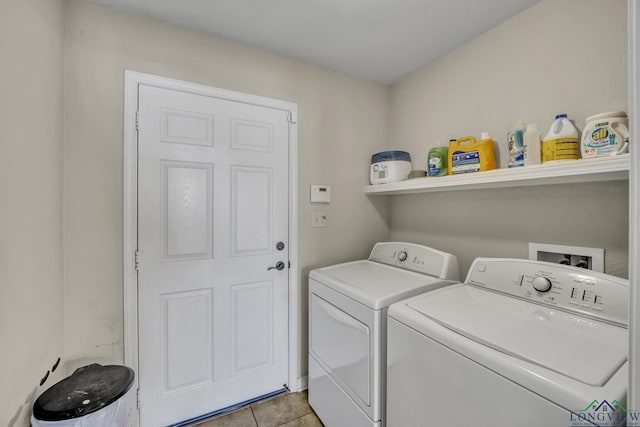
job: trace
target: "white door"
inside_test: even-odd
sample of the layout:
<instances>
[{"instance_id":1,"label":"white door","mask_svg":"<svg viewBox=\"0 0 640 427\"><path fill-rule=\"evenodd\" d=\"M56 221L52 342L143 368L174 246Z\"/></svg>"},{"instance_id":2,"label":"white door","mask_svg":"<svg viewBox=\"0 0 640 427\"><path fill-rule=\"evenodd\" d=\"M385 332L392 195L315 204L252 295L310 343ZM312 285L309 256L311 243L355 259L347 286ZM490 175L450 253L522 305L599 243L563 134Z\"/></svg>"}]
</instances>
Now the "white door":
<instances>
[{"instance_id":1,"label":"white door","mask_svg":"<svg viewBox=\"0 0 640 427\"><path fill-rule=\"evenodd\" d=\"M142 85L139 89L138 178L138 236L139 264L138 277L140 422L142 426L156 427L190 419L282 388L287 381L288 351L288 111ZM284 263L284 269L268 269L279 262Z\"/></svg>"}]
</instances>

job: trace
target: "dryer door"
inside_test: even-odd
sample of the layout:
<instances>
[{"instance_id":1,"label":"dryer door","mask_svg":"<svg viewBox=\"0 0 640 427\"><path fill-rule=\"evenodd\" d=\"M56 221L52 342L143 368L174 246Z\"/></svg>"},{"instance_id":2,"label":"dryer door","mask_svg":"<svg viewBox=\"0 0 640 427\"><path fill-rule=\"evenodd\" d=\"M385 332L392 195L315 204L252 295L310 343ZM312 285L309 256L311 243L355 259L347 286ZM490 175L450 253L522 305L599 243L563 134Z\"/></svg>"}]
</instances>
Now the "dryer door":
<instances>
[{"instance_id":1,"label":"dryer door","mask_svg":"<svg viewBox=\"0 0 640 427\"><path fill-rule=\"evenodd\" d=\"M309 320L309 353L327 373L370 417L376 418L372 412L373 364L375 346L379 344L374 337L378 320L374 311L310 279Z\"/></svg>"}]
</instances>

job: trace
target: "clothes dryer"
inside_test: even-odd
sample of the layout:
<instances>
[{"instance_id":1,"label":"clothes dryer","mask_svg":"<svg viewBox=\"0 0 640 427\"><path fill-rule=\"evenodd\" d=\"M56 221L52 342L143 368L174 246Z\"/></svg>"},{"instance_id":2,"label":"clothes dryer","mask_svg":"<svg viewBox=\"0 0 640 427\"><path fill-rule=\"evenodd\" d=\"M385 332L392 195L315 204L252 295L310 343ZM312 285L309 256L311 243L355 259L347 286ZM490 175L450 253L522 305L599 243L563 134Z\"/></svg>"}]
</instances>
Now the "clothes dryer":
<instances>
[{"instance_id":1,"label":"clothes dryer","mask_svg":"<svg viewBox=\"0 0 640 427\"><path fill-rule=\"evenodd\" d=\"M376 244L368 259L336 265L311 271L309 282L309 382L308 396L309 403L326 427L367 427L384 425L387 309L391 303L435 289L458 282L459 278L457 258L453 255L424 246L408 243L389 242Z\"/></svg>"},{"instance_id":2,"label":"clothes dryer","mask_svg":"<svg viewBox=\"0 0 640 427\"><path fill-rule=\"evenodd\" d=\"M579 268L527 260L477 258L473 263L464 284L458 284L393 304L389 309L388 336L387 427L453 426L500 427L531 427L548 426L563 427L623 425L626 418L628 327L629 284L627 280Z\"/></svg>"}]
</instances>

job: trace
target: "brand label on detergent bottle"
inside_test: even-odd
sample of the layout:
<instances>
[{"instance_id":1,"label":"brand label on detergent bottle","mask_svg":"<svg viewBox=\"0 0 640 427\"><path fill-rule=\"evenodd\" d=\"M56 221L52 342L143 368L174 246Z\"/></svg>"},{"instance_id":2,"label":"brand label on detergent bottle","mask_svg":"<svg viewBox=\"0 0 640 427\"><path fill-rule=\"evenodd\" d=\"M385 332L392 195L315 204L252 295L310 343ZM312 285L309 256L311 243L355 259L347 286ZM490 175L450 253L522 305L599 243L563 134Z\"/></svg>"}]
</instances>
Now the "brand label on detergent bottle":
<instances>
[{"instance_id":1,"label":"brand label on detergent bottle","mask_svg":"<svg viewBox=\"0 0 640 427\"><path fill-rule=\"evenodd\" d=\"M480 156L478 151L456 151L452 153L452 173L457 174L473 172L478 172L480 169Z\"/></svg>"},{"instance_id":2,"label":"brand label on detergent bottle","mask_svg":"<svg viewBox=\"0 0 640 427\"><path fill-rule=\"evenodd\" d=\"M542 162L557 160L574 160L578 158L578 143L577 138L558 138L554 139L546 140L542 142Z\"/></svg>"},{"instance_id":3,"label":"brand label on detergent bottle","mask_svg":"<svg viewBox=\"0 0 640 427\"><path fill-rule=\"evenodd\" d=\"M437 176L441 174L443 163L441 158L437 156L432 156L429 158L428 167L428 172L429 176Z\"/></svg>"},{"instance_id":4,"label":"brand label on detergent bottle","mask_svg":"<svg viewBox=\"0 0 640 427\"><path fill-rule=\"evenodd\" d=\"M523 139L524 135L524 129L516 129L511 131L507 134L509 153L509 158L508 167L510 168L524 166L524 155L525 155Z\"/></svg>"},{"instance_id":5,"label":"brand label on detergent bottle","mask_svg":"<svg viewBox=\"0 0 640 427\"><path fill-rule=\"evenodd\" d=\"M616 137L615 133L610 133L608 129L608 122L603 124L599 124L600 127L595 128L592 132L588 135L584 145L586 149L590 152L596 152L600 150L604 151L603 148L610 146L614 146Z\"/></svg>"}]
</instances>

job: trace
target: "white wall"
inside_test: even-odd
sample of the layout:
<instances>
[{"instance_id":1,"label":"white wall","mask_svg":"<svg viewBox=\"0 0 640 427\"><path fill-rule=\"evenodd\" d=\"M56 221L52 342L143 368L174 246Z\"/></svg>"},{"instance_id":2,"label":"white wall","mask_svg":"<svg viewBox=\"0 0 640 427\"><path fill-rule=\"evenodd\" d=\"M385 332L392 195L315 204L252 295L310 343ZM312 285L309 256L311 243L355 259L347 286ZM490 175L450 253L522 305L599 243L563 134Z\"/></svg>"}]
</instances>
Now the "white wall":
<instances>
[{"instance_id":1,"label":"white wall","mask_svg":"<svg viewBox=\"0 0 640 427\"><path fill-rule=\"evenodd\" d=\"M62 0L9 0L3 2L0 14L0 119L2 126L0 152L0 337L2 341L0 353L0 425L27 425L33 398L42 390L55 382L57 372L40 388L39 381L62 354L63 332L62 219Z\"/></svg>"},{"instance_id":2,"label":"white wall","mask_svg":"<svg viewBox=\"0 0 640 427\"><path fill-rule=\"evenodd\" d=\"M362 194L362 186L368 183L368 154L382 150L387 142L389 113L389 88L274 55L225 40L142 17L136 17L78 0L66 2L65 21L65 144L64 148L65 224L65 352L71 364L102 360L119 363L123 361L122 181L123 173L123 72L127 69L295 102L299 108L299 266L301 309L301 374L306 375L306 323L307 273L314 267L366 256L374 242L388 238L388 205L383 199L372 203ZM332 204L321 208L328 213L328 228L312 229L308 189L311 183L332 185Z\"/></svg>"},{"instance_id":3,"label":"white wall","mask_svg":"<svg viewBox=\"0 0 640 427\"><path fill-rule=\"evenodd\" d=\"M426 168L427 151L439 141L446 143L449 138L474 134L478 139L482 131L489 130L499 147L501 168L507 165L506 132L513 123L519 120L537 123L545 134L557 113L567 113L582 130L586 116L613 110L627 110L627 3L622 0L545 0L450 53L434 63L412 74L392 88L392 140L395 147L411 151L414 168ZM457 254L464 273L476 256L497 256L528 257L528 241L605 248L605 271L623 277L628 277L628 182L580 184L443 193L391 197L391 238L428 244Z\"/></svg>"}]
</instances>

